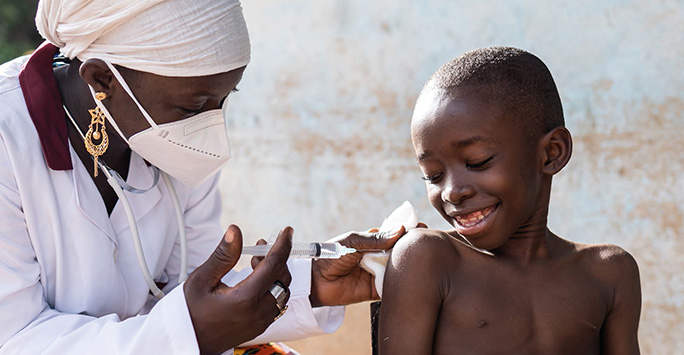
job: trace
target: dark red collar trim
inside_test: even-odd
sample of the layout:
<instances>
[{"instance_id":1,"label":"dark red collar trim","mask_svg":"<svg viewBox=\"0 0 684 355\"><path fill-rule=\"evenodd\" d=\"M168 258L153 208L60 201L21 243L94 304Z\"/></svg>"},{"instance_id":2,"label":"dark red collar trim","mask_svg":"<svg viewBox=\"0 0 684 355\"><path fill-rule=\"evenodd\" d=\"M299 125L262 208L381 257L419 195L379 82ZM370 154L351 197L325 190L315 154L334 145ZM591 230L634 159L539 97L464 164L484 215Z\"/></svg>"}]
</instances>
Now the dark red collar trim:
<instances>
[{"instance_id":1,"label":"dark red collar trim","mask_svg":"<svg viewBox=\"0 0 684 355\"><path fill-rule=\"evenodd\" d=\"M37 131L48 166L54 170L72 170L72 164L68 144L68 134L65 116L63 109L61 96L53 74L52 63L54 55L58 53L58 48L46 41L35 51L24 65L19 75L20 84L30 116Z\"/></svg>"}]
</instances>

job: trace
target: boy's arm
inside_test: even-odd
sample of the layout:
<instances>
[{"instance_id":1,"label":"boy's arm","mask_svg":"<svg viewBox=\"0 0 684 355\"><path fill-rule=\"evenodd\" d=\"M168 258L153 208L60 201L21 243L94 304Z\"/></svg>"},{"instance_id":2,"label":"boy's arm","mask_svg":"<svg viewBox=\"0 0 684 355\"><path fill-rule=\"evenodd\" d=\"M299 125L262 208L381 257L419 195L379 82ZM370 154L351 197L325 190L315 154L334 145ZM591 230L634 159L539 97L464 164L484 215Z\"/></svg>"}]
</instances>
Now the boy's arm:
<instances>
[{"instance_id":1,"label":"boy's arm","mask_svg":"<svg viewBox=\"0 0 684 355\"><path fill-rule=\"evenodd\" d=\"M420 230L415 230L410 232L397 242L388 262L383 285L383 297L380 312L380 317L378 337L379 354L429 354L433 352L433 341L435 334L436 325L442 301L444 269L441 264L438 250L451 249L444 240L438 238L423 236Z\"/></svg>"},{"instance_id":2,"label":"boy's arm","mask_svg":"<svg viewBox=\"0 0 684 355\"><path fill-rule=\"evenodd\" d=\"M607 254L606 261L610 263L610 267L603 269L610 273L607 277L614 281L614 289L612 305L601 329L601 354L640 354L637 335L641 306L641 292L639 272L637 263L630 254L618 247L613 247Z\"/></svg>"}]
</instances>

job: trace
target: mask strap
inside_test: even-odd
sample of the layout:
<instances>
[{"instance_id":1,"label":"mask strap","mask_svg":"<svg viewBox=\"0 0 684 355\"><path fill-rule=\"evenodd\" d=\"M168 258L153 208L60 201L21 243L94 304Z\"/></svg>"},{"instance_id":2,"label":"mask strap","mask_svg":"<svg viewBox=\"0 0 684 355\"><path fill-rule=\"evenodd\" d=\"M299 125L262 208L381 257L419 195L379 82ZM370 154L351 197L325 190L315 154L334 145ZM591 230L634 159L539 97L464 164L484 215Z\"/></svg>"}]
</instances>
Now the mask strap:
<instances>
[{"instance_id":1,"label":"mask strap","mask_svg":"<svg viewBox=\"0 0 684 355\"><path fill-rule=\"evenodd\" d=\"M118 70L107 60L103 60L107 65L116 78L119 83L132 99L138 107L141 112L152 128L157 129L157 125L151 117L138 101Z\"/></svg>"}]
</instances>

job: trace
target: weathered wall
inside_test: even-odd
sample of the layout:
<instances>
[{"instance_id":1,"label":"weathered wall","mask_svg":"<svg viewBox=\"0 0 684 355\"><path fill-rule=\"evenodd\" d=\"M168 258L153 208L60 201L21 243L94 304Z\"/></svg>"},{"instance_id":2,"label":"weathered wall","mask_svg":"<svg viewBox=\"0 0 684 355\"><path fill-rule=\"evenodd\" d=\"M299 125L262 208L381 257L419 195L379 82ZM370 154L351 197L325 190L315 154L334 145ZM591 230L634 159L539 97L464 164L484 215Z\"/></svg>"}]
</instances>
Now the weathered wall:
<instances>
[{"instance_id":1,"label":"weathered wall","mask_svg":"<svg viewBox=\"0 0 684 355\"><path fill-rule=\"evenodd\" d=\"M540 56L552 70L563 99L568 127L574 135L575 149L572 161L555 180L549 226L560 235L582 242L619 244L633 254L642 268L643 306L640 339L643 354L684 354L684 168L684 25L684 2L676 0L642 1L625 0L556 2L550 1L418 1L394 0L278 1L245 1L244 7L253 44L253 59L231 104L230 134L235 157L224 172L222 183L225 207L224 221L241 225L249 241L268 236L287 224L294 226L297 239L318 241L352 229L363 229L378 225L395 206L408 199L418 208L422 219L434 227L447 227L428 205L409 139L409 124L413 103L425 79L445 61L470 49L493 45L509 45L524 48ZM354 307L338 334L295 343L304 354L369 353L367 305Z\"/></svg>"}]
</instances>

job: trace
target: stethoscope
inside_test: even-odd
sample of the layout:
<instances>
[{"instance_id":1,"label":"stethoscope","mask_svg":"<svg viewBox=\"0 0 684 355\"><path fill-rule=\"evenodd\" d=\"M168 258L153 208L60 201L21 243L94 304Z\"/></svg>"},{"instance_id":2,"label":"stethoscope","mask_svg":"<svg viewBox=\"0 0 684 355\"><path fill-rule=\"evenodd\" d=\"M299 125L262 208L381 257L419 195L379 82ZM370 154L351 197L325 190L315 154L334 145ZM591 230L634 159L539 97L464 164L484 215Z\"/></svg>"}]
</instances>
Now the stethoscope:
<instances>
[{"instance_id":1,"label":"stethoscope","mask_svg":"<svg viewBox=\"0 0 684 355\"><path fill-rule=\"evenodd\" d=\"M149 270L143 251L137 226L131 206L123 190L136 194L142 194L157 186L160 174L170 194L173 204L178 224L181 252L181 263L179 279L179 284L187 279L187 262L188 258L187 253L187 240L184 221L183 214L175 189L170 180L169 176L152 164L151 166L154 172L153 185L147 189L138 189L129 185L120 175L120 174L106 165L101 158L97 160L97 164L100 169L105 175L109 184L113 189L121 202L127 218L138 262L139 267L148 286L153 295L159 298L163 297L164 293L156 284ZM62 105L68 117L84 141L85 137L66 107Z\"/></svg>"}]
</instances>

